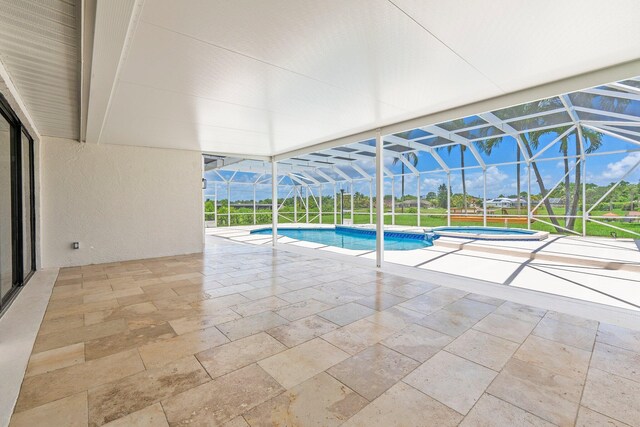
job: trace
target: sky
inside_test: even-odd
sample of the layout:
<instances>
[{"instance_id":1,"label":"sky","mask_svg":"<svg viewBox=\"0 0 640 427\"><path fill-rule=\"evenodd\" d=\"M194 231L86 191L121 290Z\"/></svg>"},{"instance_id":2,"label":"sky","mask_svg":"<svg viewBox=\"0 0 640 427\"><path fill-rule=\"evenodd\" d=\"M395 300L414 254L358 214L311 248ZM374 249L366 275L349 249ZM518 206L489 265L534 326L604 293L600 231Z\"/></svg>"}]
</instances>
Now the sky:
<instances>
[{"instance_id":1,"label":"sky","mask_svg":"<svg viewBox=\"0 0 640 427\"><path fill-rule=\"evenodd\" d=\"M511 138L507 138L489 155L480 153L487 166L487 198L512 195L516 193L516 164L497 166L497 163L512 162L516 160L516 142ZM640 151L593 156L588 158L586 164L587 182L603 185L615 182L623 176L640 161ZM540 154L537 162L546 187L550 189L563 179L564 166L558 144L555 144ZM435 171L441 168L429 153L419 151L419 158L417 167L420 172L421 194L424 195L431 191L436 192L439 185L446 182L446 173ZM483 196L483 175L478 163L469 150L465 150L466 185L468 194L478 197ZM595 153L609 153L622 150L640 149L640 145L633 144L604 134L601 147ZM213 199L215 183L218 180L218 199L226 199L226 186L214 172L210 171L205 174L208 184L204 197ZM253 185L239 184L232 184L231 201L253 199ZM445 148L437 152L450 168L460 168L460 151L458 145L449 152ZM410 174L405 176L405 194L416 194L417 176ZM452 171L451 179L453 193L462 193L462 179L460 171ZM256 198L260 200L272 197L270 182L256 187ZM369 181L356 181L352 190L369 195ZM375 165L373 159L369 161L359 161L358 163L369 175L375 175ZM401 164L393 165L391 156L385 156L385 165L394 173L401 173ZM624 179L635 184L640 181L640 165ZM254 174L238 173L234 180L252 182L257 178ZM526 191L527 187L526 167L523 163L521 167L521 191ZM399 176L395 178L394 187L396 198L401 196L401 180ZM544 149L554 138L550 136L541 141L539 149L534 151L534 155ZM532 195L540 192L532 171L531 186ZM391 179L385 179L385 194L391 194ZM360 176L348 166L341 169L351 176ZM575 154L575 141L571 138L568 145L570 149L569 154ZM332 184L324 184L323 194L331 194ZM337 189L343 188L349 193L349 184L339 183ZM281 187L279 197L284 197L290 189ZM569 167L574 167L575 161L571 158ZM316 197L319 191L316 186L313 190ZM228 176L229 172L222 172L223 176ZM570 172L572 183L574 172Z\"/></svg>"}]
</instances>

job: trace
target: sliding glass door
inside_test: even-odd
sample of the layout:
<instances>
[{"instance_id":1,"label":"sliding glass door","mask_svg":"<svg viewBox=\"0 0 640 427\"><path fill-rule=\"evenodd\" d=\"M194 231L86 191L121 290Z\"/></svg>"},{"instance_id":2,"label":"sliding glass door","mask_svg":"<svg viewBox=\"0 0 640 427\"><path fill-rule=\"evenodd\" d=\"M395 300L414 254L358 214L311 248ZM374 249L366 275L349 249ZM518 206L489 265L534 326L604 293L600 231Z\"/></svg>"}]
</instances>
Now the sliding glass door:
<instances>
[{"instance_id":1,"label":"sliding glass door","mask_svg":"<svg viewBox=\"0 0 640 427\"><path fill-rule=\"evenodd\" d=\"M23 281L26 282L35 269L35 212L34 183L33 178L34 174L33 141L24 131L21 134L21 162L20 167L21 171L22 203L22 267L22 273Z\"/></svg>"},{"instance_id":2,"label":"sliding glass door","mask_svg":"<svg viewBox=\"0 0 640 427\"><path fill-rule=\"evenodd\" d=\"M36 267L35 250L34 146L34 142L0 93L0 310L4 309L15 291L28 281Z\"/></svg>"},{"instance_id":3,"label":"sliding glass door","mask_svg":"<svg viewBox=\"0 0 640 427\"><path fill-rule=\"evenodd\" d=\"M10 124L4 116L0 115L0 297L3 301L13 287L13 235L12 194L11 130Z\"/></svg>"}]
</instances>

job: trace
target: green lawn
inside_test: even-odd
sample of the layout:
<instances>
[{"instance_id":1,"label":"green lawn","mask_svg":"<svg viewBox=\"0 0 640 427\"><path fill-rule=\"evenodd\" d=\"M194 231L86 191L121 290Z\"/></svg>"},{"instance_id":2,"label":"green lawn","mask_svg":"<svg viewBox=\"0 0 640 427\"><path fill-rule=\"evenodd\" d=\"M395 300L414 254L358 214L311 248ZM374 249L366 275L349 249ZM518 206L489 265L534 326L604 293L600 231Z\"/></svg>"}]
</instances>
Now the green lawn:
<instances>
[{"instance_id":1,"label":"green lawn","mask_svg":"<svg viewBox=\"0 0 640 427\"><path fill-rule=\"evenodd\" d=\"M431 208L421 210L421 226L426 227L447 226L446 209ZM587 221L586 232L587 236L601 236L610 237L612 232L616 233L618 237L639 238L639 236L589 221ZM417 215L415 208L408 208L403 215L400 209L396 209L395 225L417 226ZM252 225L254 216L251 210L247 209L236 210L232 208L231 225ZM625 222L621 220L600 220L600 221L640 234L640 221L630 222ZM353 223L358 224L370 223L370 217L368 209L356 210ZM271 224L271 210L259 210L256 214L256 224ZM554 227L535 220L532 224L532 229L557 233ZM293 211L280 210L279 223L293 223ZM218 226L227 226L227 217L226 212L218 212ZM465 226L482 225L482 222L472 222L458 221L454 219L450 224ZM332 224L335 216L331 213L323 213L322 222L326 224ZM520 215L526 218L526 208L517 213L516 209L508 209L508 215ZM542 214L545 210L539 209L535 218L550 222L549 217ZM577 219L573 229L577 232L582 234L582 219ZM318 212L310 214L310 223L320 223ZM391 224L392 220L389 209L385 209L385 224ZM298 216L298 222L307 222L303 211L299 211ZM554 208L554 214L561 216L565 213L563 208ZM591 216L602 216L607 211L592 211ZM209 220L213 220L213 213L207 212L204 217ZM509 224L510 227L517 227L526 228L525 224ZM565 225L564 217L557 219L561 226ZM616 214L623 216L626 212L614 210ZM350 213L345 213L345 219L351 219ZM504 224L488 223L488 225L499 226ZM338 213L336 222L340 222L340 214ZM373 222L375 223L377 215L373 214ZM495 214L500 215L502 211L498 210ZM573 234L567 232L561 234Z\"/></svg>"}]
</instances>

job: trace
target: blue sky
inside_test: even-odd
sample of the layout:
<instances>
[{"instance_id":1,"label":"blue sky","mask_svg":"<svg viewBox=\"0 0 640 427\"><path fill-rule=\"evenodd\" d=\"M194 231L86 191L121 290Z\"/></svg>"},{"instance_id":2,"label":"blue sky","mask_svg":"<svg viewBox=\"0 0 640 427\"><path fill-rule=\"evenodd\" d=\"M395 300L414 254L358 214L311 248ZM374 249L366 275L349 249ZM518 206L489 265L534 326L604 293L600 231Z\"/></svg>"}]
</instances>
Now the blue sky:
<instances>
[{"instance_id":1,"label":"blue sky","mask_svg":"<svg viewBox=\"0 0 640 427\"><path fill-rule=\"evenodd\" d=\"M510 138L505 138L501 145L492 152L491 156L480 154L487 165L487 197L492 198L501 195L516 194L516 165L493 166L494 163L512 162L516 160L516 142ZM589 157L587 161L587 182L603 185L616 181L640 160L640 152L632 152ZM541 174L547 188L551 188L564 176L564 166L562 160L552 158L561 156L559 145L555 145L541 154L538 163ZM423 195L430 191L436 191L439 184L446 183L446 174L434 171L440 167L430 154L420 151L418 168L421 172L421 191ZM472 167L479 165L468 149L465 153L466 181L468 194L481 197L483 190L482 169ZM639 146L605 135L603 139L603 144L597 152L601 153L640 148ZM252 185L232 185L231 200L253 199ZM460 149L456 147L449 154L445 148L437 152L452 169L460 166ZM220 179L212 172L207 172L205 176L209 182L204 198L213 198L215 181ZM408 174L405 178L405 194L416 194L416 176ZM256 199L263 199L272 197L270 184L257 186ZM455 193L462 193L460 172L455 170L452 174L452 188ZM364 181L354 183L354 190L369 195L369 183ZM373 161L358 162L364 170L373 175L375 168ZM256 177L252 174L238 173L235 180L252 182ZM626 180L636 184L640 179L640 165ZM400 173L401 165L392 165L391 158L387 157L384 164L395 173ZM218 183L218 199L226 198L226 184ZM526 166L522 165L521 191L526 191ZM401 180L398 176L395 181L395 191L398 198L401 193ZM391 180L385 179L385 194L391 194ZM532 194L540 193L532 173ZM552 135L542 140L541 149L554 139ZM324 188L325 195L333 190L328 183ZM284 197L288 189L281 188L279 197ZM569 148L575 147L574 140L569 140ZM345 169L352 177L358 175ZM347 183L345 189L350 191Z\"/></svg>"}]
</instances>

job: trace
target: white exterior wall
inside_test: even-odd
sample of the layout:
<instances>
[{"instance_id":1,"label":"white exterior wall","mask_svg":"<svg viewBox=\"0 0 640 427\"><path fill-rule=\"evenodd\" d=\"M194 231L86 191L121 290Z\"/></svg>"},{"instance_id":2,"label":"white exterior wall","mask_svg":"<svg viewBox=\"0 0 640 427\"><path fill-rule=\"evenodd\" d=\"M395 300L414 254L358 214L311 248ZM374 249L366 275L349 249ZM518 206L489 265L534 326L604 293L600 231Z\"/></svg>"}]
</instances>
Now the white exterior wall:
<instances>
[{"instance_id":1,"label":"white exterior wall","mask_svg":"<svg viewBox=\"0 0 640 427\"><path fill-rule=\"evenodd\" d=\"M42 267L73 266L201 252L204 247L202 193L201 185L202 171L202 160L200 152L103 144L81 144L75 141L43 137L40 146L41 208L41 231ZM74 241L80 242L80 249L74 250L71 246Z\"/></svg>"}]
</instances>

